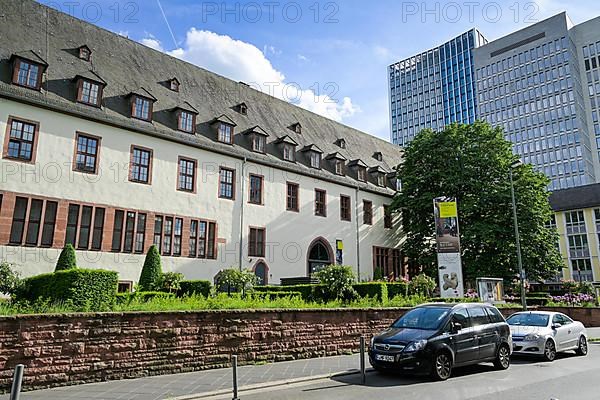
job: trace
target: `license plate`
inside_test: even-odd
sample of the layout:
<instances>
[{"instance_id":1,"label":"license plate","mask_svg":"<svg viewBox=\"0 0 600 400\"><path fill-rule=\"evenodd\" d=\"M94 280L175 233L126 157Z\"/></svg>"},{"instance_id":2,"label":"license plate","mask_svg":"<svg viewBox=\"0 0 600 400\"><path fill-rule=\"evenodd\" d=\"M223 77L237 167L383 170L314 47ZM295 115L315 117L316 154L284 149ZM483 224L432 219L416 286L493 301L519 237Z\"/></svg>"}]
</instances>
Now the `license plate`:
<instances>
[{"instance_id":1,"label":"license plate","mask_svg":"<svg viewBox=\"0 0 600 400\"><path fill-rule=\"evenodd\" d=\"M395 360L394 356L392 355L390 355L376 354L375 357L376 360L381 361L390 362L394 362Z\"/></svg>"}]
</instances>

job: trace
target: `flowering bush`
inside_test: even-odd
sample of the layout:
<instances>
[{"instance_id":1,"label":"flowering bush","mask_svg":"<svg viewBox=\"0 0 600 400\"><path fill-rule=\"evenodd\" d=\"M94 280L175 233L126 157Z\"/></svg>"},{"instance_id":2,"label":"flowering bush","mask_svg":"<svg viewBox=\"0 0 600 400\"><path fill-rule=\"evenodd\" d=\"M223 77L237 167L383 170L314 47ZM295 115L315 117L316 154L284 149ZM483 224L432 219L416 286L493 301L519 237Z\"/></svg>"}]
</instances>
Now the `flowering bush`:
<instances>
[{"instance_id":1,"label":"flowering bush","mask_svg":"<svg viewBox=\"0 0 600 400\"><path fill-rule=\"evenodd\" d=\"M434 279L425 274L421 273L411 279L408 283L409 287L409 291L413 294L417 294L421 295L430 296L433 292L437 285Z\"/></svg>"},{"instance_id":2,"label":"flowering bush","mask_svg":"<svg viewBox=\"0 0 600 400\"><path fill-rule=\"evenodd\" d=\"M571 306L594 306L595 302L595 296L583 293L573 294L568 293L561 296L551 296L551 300L547 305L562 306L566 305Z\"/></svg>"},{"instance_id":3,"label":"flowering bush","mask_svg":"<svg viewBox=\"0 0 600 400\"><path fill-rule=\"evenodd\" d=\"M356 279L352 267L339 265L330 265L314 274L324 286L324 298L332 300L336 300L340 299L345 300L353 300L359 296L352 286Z\"/></svg>"},{"instance_id":4,"label":"flowering bush","mask_svg":"<svg viewBox=\"0 0 600 400\"><path fill-rule=\"evenodd\" d=\"M464 296L465 298L470 299L475 299L479 298L479 296L477 292L473 289L468 289Z\"/></svg>"}]
</instances>

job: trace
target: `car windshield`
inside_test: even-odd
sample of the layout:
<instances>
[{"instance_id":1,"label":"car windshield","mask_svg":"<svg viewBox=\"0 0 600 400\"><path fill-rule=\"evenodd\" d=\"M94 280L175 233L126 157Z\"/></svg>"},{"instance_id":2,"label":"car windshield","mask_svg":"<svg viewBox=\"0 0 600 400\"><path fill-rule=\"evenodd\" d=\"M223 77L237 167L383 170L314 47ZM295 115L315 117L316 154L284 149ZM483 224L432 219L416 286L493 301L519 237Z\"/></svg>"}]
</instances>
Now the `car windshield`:
<instances>
[{"instance_id":1,"label":"car windshield","mask_svg":"<svg viewBox=\"0 0 600 400\"><path fill-rule=\"evenodd\" d=\"M507 321L509 325L516 326L529 326L544 327L548 325L549 320L549 316L545 314L533 313L524 313L522 314L515 314L509 317Z\"/></svg>"},{"instance_id":2,"label":"car windshield","mask_svg":"<svg viewBox=\"0 0 600 400\"><path fill-rule=\"evenodd\" d=\"M392 328L408 328L428 330L433 330L438 329L442 322L449 312L450 308L438 307L420 307L412 310L408 312L392 324Z\"/></svg>"}]
</instances>

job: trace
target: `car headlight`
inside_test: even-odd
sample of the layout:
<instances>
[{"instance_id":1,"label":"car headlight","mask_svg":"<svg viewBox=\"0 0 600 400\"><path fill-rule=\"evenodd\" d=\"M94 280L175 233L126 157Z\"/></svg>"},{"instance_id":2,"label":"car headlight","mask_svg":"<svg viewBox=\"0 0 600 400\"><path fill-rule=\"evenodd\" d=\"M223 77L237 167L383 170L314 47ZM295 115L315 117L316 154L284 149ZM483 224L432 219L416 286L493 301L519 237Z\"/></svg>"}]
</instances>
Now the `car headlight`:
<instances>
[{"instance_id":1,"label":"car headlight","mask_svg":"<svg viewBox=\"0 0 600 400\"><path fill-rule=\"evenodd\" d=\"M527 334L524 338L525 341L532 341L540 339L541 336L538 334Z\"/></svg>"},{"instance_id":2,"label":"car headlight","mask_svg":"<svg viewBox=\"0 0 600 400\"><path fill-rule=\"evenodd\" d=\"M407 346L405 347L404 351L407 352L414 352L418 351L422 349L426 346L427 342L427 340L420 340L412 342Z\"/></svg>"}]
</instances>

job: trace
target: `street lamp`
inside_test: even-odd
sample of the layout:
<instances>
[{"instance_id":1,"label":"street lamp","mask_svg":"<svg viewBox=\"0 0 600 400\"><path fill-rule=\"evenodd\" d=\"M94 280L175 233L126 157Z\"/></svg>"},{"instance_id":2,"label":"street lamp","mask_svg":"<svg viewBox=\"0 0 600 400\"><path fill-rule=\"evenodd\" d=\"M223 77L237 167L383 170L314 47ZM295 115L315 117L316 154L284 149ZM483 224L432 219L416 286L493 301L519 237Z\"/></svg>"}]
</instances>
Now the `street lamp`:
<instances>
[{"instance_id":1,"label":"street lamp","mask_svg":"<svg viewBox=\"0 0 600 400\"><path fill-rule=\"evenodd\" d=\"M513 170L517 168L522 165L522 161L518 160L511 164L509 171L509 175L511 191L511 196L513 213L513 217L515 233L515 237L517 253L517 258L520 280L521 297L522 305L523 310L526 311L527 309L524 280L525 276L522 263L520 240L519 233L517 215L514 186L513 179Z\"/></svg>"}]
</instances>

